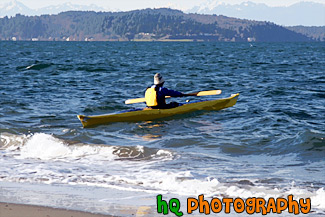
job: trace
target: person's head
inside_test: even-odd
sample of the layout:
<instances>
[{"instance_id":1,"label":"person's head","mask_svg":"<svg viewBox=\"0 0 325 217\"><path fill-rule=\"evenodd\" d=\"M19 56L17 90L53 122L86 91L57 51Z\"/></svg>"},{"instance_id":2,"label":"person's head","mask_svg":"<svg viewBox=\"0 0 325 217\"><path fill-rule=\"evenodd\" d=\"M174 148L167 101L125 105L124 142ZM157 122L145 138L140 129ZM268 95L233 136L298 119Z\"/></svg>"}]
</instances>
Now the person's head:
<instances>
[{"instance_id":1,"label":"person's head","mask_svg":"<svg viewBox=\"0 0 325 217\"><path fill-rule=\"evenodd\" d=\"M156 73L154 76L154 84L157 85L161 85L161 87L164 83L165 82L163 78L160 73Z\"/></svg>"}]
</instances>

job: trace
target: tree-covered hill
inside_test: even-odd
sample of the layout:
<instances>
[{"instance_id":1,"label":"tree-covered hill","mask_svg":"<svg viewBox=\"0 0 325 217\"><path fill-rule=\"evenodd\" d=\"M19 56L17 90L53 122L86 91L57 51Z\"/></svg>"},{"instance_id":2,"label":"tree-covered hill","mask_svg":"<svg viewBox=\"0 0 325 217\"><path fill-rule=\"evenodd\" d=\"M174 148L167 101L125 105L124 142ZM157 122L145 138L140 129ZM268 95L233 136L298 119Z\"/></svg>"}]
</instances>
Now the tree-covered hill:
<instances>
[{"instance_id":1,"label":"tree-covered hill","mask_svg":"<svg viewBox=\"0 0 325 217\"><path fill-rule=\"evenodd\" d=\"M152 9L138 10L127 12L86 12L74 11L64 12L57 15L25 16L18 14L14 17L9 18L5 17L0 19L0 40L68 40L73 41L96 40L100 41L107 40L118 40L122 41L129 40L177 40L210 41L263 41L267 42L278 41L284 42L293 41L312 41L313 39L307 36L269 22L261 22L231 18L223 16L212 15L186 14L181 11L163 8L161 9Z\"/></svg>"},{"instance_id":2,"label":"tree-covered hill","mask_svg":"<svg viewBox=\"0 0 325 217\"><path fill-rule=\"evenodd\" d=\"M291 27L286 27L290 30L307 36L308 37L315 39L313 40L321 41L325 41L325 26L313 26L309 27L303 26L293 26Z\"/></svg>"}]
</instances>

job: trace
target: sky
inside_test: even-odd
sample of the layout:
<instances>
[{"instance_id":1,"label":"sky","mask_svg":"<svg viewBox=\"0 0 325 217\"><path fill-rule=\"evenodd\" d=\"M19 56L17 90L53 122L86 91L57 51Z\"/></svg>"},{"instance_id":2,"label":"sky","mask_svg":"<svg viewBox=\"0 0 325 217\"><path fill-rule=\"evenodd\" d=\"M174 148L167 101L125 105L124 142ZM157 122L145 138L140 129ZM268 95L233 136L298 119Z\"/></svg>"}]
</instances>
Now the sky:
<instances>
[{"instance_id":1,"label":"sky","mask_svg":"<svg viewBox=\"0 0 325 217\"><path fill-rule=\"evenodd\" d=\"M257 3L263 3L269 6L288 6L298 2L307 1L312 2L325 3L325 0L91 0L93 1L85 0L16 0L22 3L28 7L32 9L37 9L48 6L64 4L65 3L70 3L80 5L87 5L94 4L108 10L119 10L124 11L137 9L152 8L169 7L174 9L187 10L206 2L210 2L213 1L222 3L233 4L238 4L249 1ZM1 3L9 2L11 0L0 0Z\"/></svg>"}]
</instances>

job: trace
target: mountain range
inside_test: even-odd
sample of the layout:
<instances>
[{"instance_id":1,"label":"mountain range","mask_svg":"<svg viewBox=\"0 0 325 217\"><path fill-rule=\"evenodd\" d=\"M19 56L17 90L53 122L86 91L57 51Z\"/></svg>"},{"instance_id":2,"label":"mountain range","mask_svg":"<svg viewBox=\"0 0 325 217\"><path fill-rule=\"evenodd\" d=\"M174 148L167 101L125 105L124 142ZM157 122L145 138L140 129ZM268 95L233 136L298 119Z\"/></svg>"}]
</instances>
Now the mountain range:
<instances>
[{"instance_id":1,"label":"mountain range","mask_svg":"<svg viewBox=\"0 0 325 217\"><path fill-rule=\"evenodd\" d=\"M203 2L202 4L191 9L185 12L191 13L212 14L222 15L244 19L248 19L260 21L270 21L275 23L279 25L288 26L294 26L298 25L309 26L325 26L325 4L310 2L300 2L287 7L270 7L265 4L259 4L251 2L245 2L240 4L232 5L221 3L217 0L212 0L207 2Z\"/></svg>"},{"instance_id":2,"label":"mountain range","mask_svg":"<svg viewBox=\"0 0 325 217\"><path fill-rule=\"evenodd\" d=\"M232 5L223 3L217 0L210 0L208 1L204 1L199 5L184 12L188 13L211 14L222 15L230 17L260 21L268 21L273 22L279 25L288 26L294 26L298 25L309 26L325 26L325 4L310 2L300 2L287 7L272 7L262 4L250 2L246 2L239 4ZM93 4L89 5L79 5L67 3L60 5L46 7L34 10L28 7L16 0L12 0L11 2L0 5L0 17L9 16L14 16L18 13L31 16L46 14L57 14L61 12L68 11L120 11L97 6Z\"/></svg>"},{"instance_id":3,"label":"mountain range","mask_svg":"<svg viewBox=\"0 0 325 217\"><path fill-rule=\"evenodd\" d=\"M47 14L51 15L52 14L57 14L61 12L70 11L109 11L109 9L100 7L94 4L88 5L80 5L68 3L58 5L54 5L38 9L32 9L26 6L22 3L16 0L11 0L10 2L2 4L0 4L0 17L9 16L7 17L14 16L19 13L20 14L30 16L38 16Z\"/></svg>"}]
</instances>

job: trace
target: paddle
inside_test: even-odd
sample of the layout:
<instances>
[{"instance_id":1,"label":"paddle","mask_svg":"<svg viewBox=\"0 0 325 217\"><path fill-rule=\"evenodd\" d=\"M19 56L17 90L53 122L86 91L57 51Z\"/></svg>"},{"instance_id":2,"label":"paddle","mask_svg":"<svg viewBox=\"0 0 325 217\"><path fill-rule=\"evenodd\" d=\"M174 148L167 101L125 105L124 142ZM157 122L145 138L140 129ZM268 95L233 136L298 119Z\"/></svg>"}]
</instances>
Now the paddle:
<instances>
[{"instance_id":1,"label":"paddle","mask_svg":"<svg viewBox=\"0 0 325 217\"><path fill-rule=\"evenodd\" d=\"M221 94L222 91L220 90L212 90L208 91L204 91L196 92L192 93L184 94L184 96L202 96L213 95L217 95ZM138 98L134 99L129 99L125 101L125 104L130 104L144 102L146 101L145 98ZM165 98L170 98L170 96L166 96Z\"/></svg>"}]
</instances>

